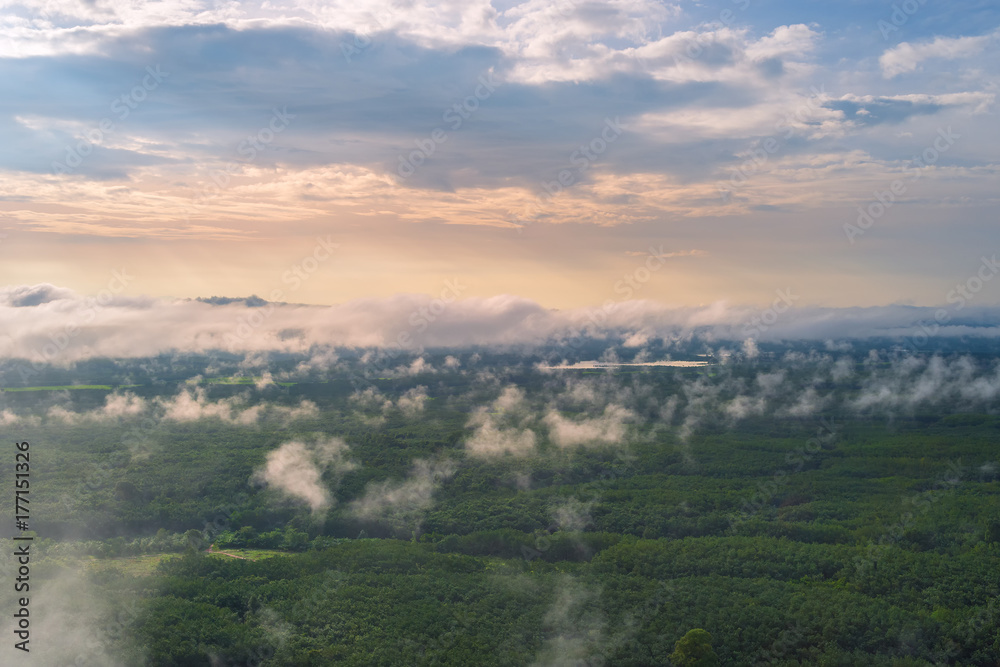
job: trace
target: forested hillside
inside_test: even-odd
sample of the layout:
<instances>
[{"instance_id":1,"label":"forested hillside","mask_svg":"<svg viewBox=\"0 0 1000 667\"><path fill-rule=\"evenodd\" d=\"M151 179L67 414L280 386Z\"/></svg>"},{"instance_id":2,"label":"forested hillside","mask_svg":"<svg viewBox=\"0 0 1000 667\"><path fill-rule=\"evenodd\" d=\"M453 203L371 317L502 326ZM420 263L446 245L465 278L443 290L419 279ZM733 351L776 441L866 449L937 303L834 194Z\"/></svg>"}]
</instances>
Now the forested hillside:
<instances>
[{"instance_id":1,"label":"forested hillside","mask_svg":"<svg viewBox=\"0 0 1000 667\"><path fill-rule=\"evenodd\" d=\"M577 664L618 665L711 664L754 664L991 665L1000 663L1000 452L1000 417L994 414L997 380L990 358L792 355L766 361L729 360L696 367L617 367L596 371L545 369L532 362L448 354L384 368L367 377L342 366L320 370L289 361L255 373L205 374L204 362L192 361L186 377L164 377L109 363L104 376L32 391L3 391L1 413L11 433L32 433L32 528L43 605L58 619L80 604L91 608L85 645L48 639L48 657L78 664L167 665ZM46 581L79 592L71 601L57 595Z\"/></svg>"}]
</instances>

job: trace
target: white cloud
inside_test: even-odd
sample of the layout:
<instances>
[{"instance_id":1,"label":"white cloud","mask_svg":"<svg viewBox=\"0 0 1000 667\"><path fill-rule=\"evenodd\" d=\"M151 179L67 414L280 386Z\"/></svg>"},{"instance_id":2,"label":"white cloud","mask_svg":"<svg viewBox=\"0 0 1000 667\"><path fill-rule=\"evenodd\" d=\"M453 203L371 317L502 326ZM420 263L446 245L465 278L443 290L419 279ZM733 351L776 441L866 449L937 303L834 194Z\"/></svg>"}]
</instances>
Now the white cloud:
<instances>
[{"instance_id":1,"label":"white cloud","mask_svg":"<svg viewBox=\"0 0 1000 667\"><path fill-rule=\"evenodd\" d=\"M433 373L437 371L432 366L424 357L418 357L408 366L403 369L398 371L400 375L412 376L424 373Z\"/></svg>"},{"instance_id":2,"label":"white cloud","mask_svg":"<svg viewBox=\"0 0 1000 667\"><path fill-rule=\"evenodd\" d=\"M60 405L51 406L47 412L48 418L58 420L73 424L85 421L95 421L114 420L135 417L144 413L149 409L149 404L143 399L130 392L114 393L108 395L103 406L87 412L73 412Z\"/></svg>"},{"instance_id":3,"label":"white cloud","mask_svg":"<svg viewBox=\"0 0 1000 667\"><path fill-rule=\"evenodd\" d=\"M563 448L584 445L622 444L627 430L626 424L637 419L635 413L619 405L610 404L606 407L602 415L593 418L573 419L565 417L555 410L550 410L543 419L549 430L549 437L558 447Z\"/></svg>"},{"instance_id":4,"label":"white cloud","mask_svg":"<svg viewBox=\"0 0 1000 667\"><path fill-rule=\"evenodd\" d=\"M536 433L527 426L530 417L523 390L511 385L504 388L498 398L488 407L481 407L474 411L467 425L475 428L474 433L464 441L466 450L470 455L484 458L500 456L507 454L520 457L535 453Z\"/></svg>"},{"instance_id":5,"label":"white cloud","mask_svg":"<svg viewBox=\"0 0 1000 667\"><path fill-rule=\"evenodd\" d=\"M156 399L164 410L163 419L170 421L186 422L214 418L227 422L248 425L255 423L259 418L263 409L263 405L242 408L240 397L235 397L214 401L208 400L205 388L201 387L183 390L171 399Z\"/></svg>"},{"instance_id":6,"label":"white cloud","mask_svg":"<svg viewBox=\"0 0 1000 667\"><path fill-rule=\"evenodd\" d=\"M102 412L106 417L113 418L128 417L135 416L144 412L148 407L145 400L129 392L119 394L112 394L106 397L104 406Z\"/></svg>"},{"instance_id":7,"label":"white cloud","mask_svg":"<svg viewBox=\"0 0 1000 667\"><path fill-rule=\"evenodd\" d=\"M535 452L536 436L533 430L513 427L507 428L499 426L491 419L485 419L465 442L466 451L472 456L483 457L493 457L508 454L515 456L526 456Z\"/></svg>"},{"instance_id":8,"label":"white cloud","mask_svg":"<svg viewBox=\"0 0 1000 667\"><path fill-rule=\"evenodd\" d=\"M767 36L747 46L746 53L749 58L756 61L792 56L801 56L814 50L820 34L804 24L778 26Z\"/></svg>"},{"instance_id":9,"label":"white cloud","mask_svg":"<svg viewBox=\"0 0 1000 667\"><path fill-rule=\"evenodd\" d=\"M414 418L424 411L426 404L429 399L426 386L417 386L406 391L394 402L373 386L362 390L358 390L351 394L349 401L356 404L364 410L381 412L383 416L394 409L401 411L406 418Z\"/></svg>"},{"instance_id":10,"label":"white cloud","mask_svg":"<svg viewBox=\"0 0 1000 667\"><path fill-rule=\"evenodd\" d=\"M426 403L429 398L426 387L422 386L418 386L408 390L398 399L397 404L398 409L402 411L405 416L412 418L418 415L424 411Z\"/></svg>"},{"instance_id":11,"label":"white cloud","mask_svg":"<svg viewBox=\"0 0 1000 667\"><path fill-rule=\"evenodd\" d=\"M314 513L327 509L333 504L332 490L323 481L323 475L329 471L333 478L334 488L342 475L356 468L357 464L348 459L349 446L340 438L328 438L312 443L297 441L286 442L276 449L268 453L266 463L254 473L253 479L307 504Z\"/></svg>"},{"instance_id":12,"label":"white cloud","mask_svg":"<svg viewBox=\"0 0 1000 667\"><path fill-rule=\"evenodd\" d=\"M0 306L0 319L7 328L7 336L0 338L0 357L63 364L94 357L130 358L170 353L202 353L214 350L248 353L271 351L316 355L316 350L340 347L393 348L392 332L406 329L408 316L428 299L418 295L400 295L386 300L362 299L328 307L276 306L266 321L243 338L232 338L234 324L251 309L238 304L215 306L197 302L160 299L122 299L96 310L87 298L76 296L29 307ZM696 335L716 340L743 341L745 324L758 309L719 302L700 307L672 307L650 301L621 301L600 327L592 322L589 308L554 310L522 297L502 296L458 300L422 334L422 344L429 347L558 343L586 331L595 338L627 337L637 330L648 331L650 336L670 340ZM923 323L934 321L935 308L892 306L857 309L812 308L803 306L794 308L756 338L756 343L781 340L818 340L919 335ZM939 327L937 337L964 336L993 338L1000 335L1000 307L965 307L962 315ZM176 398L169 406L171 417L180 419L205 408L224 419L225 405L207 406L197 390ZM422 358L400 368L400 372L430 372L431 365ZM20 367L28 378L34 370L29 362ZM54 348L52 340L62 340L66 345Z\"/></svg>"},{"instance_id":13,"label":"white cloud","mask_svg":"<svg viewBox=\"0 0 1000 667\"><path fill-rule=\"evenodd\" d=\"M392 408L392 401L383 394L375 387L369 387L363 390L357 390L350 395L349 401L358 404L362 409L371 410L383 410Z\"/></svg>"},{"instance_id":14,"label":"white cloud","mask_svg":"<svg viewBox=\"0 0 1000 667\"><path fill-rule=\"evenodd\" d=\"M928 42L916 43L903 42L885 51L879 60L884 78L891 78L900 74L915 71L923 61L933 58L953 60L978 55L1000 34L996 32L987 35L950 38L939 36Z\"/></svg>"},{"instance_id":15,"label":"white cloud","mask_svg":"<svg viewBox=\"0 0 1000 667\"><path fill-rule=\"evenodd\" d=\"M838 100L870 105L881 105L901 102L929 107L944 107L963 108L973 113L983 113L988 110L995 100L995 94L981 91L969 91L965 92L935 94L919 93L881 96L848 94L841 96Z\"/></svg>"},{"instance_id":16,"label":"white cloud","mask_svg":"<svg viewBox=\"0 0 1000 667\"><path fill-rule=\"evenodd\" d=\"M908 356L892 362L887 369L872 364L869 372L863 379L860 393L848 404L852 409L863 412L878 411L890 413L898 411L911 411L918 408L948 405L957 405L967 409L983 409L992 405L1000 396L1000 366L994 366L989 372L983 369L971 358L965 357L949 360L939 356L928 357Z\"/></svg>"},{"instance_id":17,"label":"white cloud","mask_svg":"<svg viewBox=\"0 0 1000 667\"><path fill-rule=\"evenodd\" d=\"M831 379L835 382L839 382L852 376L854 373L855 362L849 357L842 357L835 362L831 370Z\"/></svg>"},{"instance_id":18,"label":"white cloud","mask_svg":"<svg viewBox=\"0 0 1000 667\"><path fill-rule=\"evenodd\" d=\"M57 405L49 408L47 412L47 416L49 420L56 420L71 424L77 423L81 420L82 416L80 413L72 412L61 406Z\"/></svg>"},{"instance_id":19,"label":"white cloud","mask_svg":"<svg viewBox=\"0 0 1000 667\"><path fill-rule=\"evenodd\" d=\"M0 410L0 426L10 426L18 423L21 421L21 417L14 412L8 409Z\"/></svg>"},{"instance_id":20,"label":"white cloud","mask_svg":"<svg viewBox=\"0 0 1000 667\"><path fill-rule=\"evenodd\" d=\"M767 404L763 398L745 396L741 395L734 398L723 406L724 413L733 418L739 420L752 416L758 416L764 414Z\"/></svg>"},{"instance_id":21,"label":"white cloud","mask_svg":"<svg viewBox=\"0 0 1000 667\"><path fill-rule=\"evenodd\" d=\"M249 404L250 396L246 393L216 401L209 400L205 387L185 388L172 398L158 398L154 400L162 410L162 419L170 421L187 422L205 419L218 419L224 422L248 426L256 423L263 417L279 418L286 421L291 421L316 417L320 412L313 401L302 400L296 405L288 406L267 402L261 402L254 405Z\"/></svg>"},{"instance_id":22,"label":"white cloud","mask_svg":"<svg viewBox=\"0 0 1000 667\"><path fill-rule=\"evenodd\" d=\"M786 377L786 373L783 369L778 371L767 373L767 372L758 374L755 379L755 383L759 386L764 397L771 397L778 393L780 387L784 384Z\"/></svg>"}]
</instances>

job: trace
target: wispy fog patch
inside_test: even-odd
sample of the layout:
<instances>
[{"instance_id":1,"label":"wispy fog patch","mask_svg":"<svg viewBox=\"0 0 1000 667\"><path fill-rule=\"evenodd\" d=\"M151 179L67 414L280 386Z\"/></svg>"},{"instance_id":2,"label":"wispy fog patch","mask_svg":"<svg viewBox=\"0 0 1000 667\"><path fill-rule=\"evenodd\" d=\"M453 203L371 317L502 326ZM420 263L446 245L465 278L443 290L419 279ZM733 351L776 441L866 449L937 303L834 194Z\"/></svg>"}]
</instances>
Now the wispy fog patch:
<instances>
[{"instance_id":1,"label":"wispy fog patch","mask_svg":"<svg viewBox=\"0 0 1000 667\"><path fill-rule=\"evenodd\" d=\"M30 660L23 660L22 652L13 648L15 624L11 614L4 614L2 629L4 636L10 638L0 652L0 662L5 665L25 664L40 665L99 665L109 667L124 667L135 662L125 662L116 657L117 651L112 646L120 641L126 628L140 614L136 600L110 600L107 591L98 588L82 573L64 569L46 572L36 588L34 568L31 574L30 607Z\"/></svg>"},{"instance_id":2,"label":"wispy fog patch","mask_svg":"<svg viewBox=\"0 0 1000 667\"><path fill-rule=\"evenodd\" d=\"M567 390L565 393L565 397L576 403L588 405L600 405L602 397L595 382L579 381L567 381Z\"/></svg>"},{"instance_id":3,"label":"wispy fog patch","mask_svg":"<svg viewBox=\"0 0 1000 667\"><path fill-rule=\"evenodd\" d=\"M657 415L661 423L656 426L671 424L677 411L679 403L679 398L676 396L671 396L659 406L657 410Z\"/></svg>"},{"instance_id":4,"label":"wispy fog patch","mask_svg":"<svg viewBox=\"0 0 1000 667\"><path fill-rule=\"evenodd\" d=\"M1000 396L1000 365L983 371L974 360L968 357L960 357L949 361L939 356L928 358L909 356L893 361L887 369L873 366L871 372L863 379L860 393L849 403L849 407L861 412L904 410L909 411L922 407L943 405L953 403L970 407L985 408Z\"/></svg>"},{"instance_id":5,"label":"wispy fog patch","mask_svg":"<svg viewBox=\"0 0 1000 667\"><path fill-rule=\"evenodd\" d=\"M407 365L401 365L385 373L391 377L409 377L423 374L436 373L437 371L432 364L423 357L418 357Z\"/></svg>"},{"instance_id":6,"label":"wispy fog patch","mask_svg":"<svg viewBox=\"0 0 1000 667\"><path fill-rule=\"evenodd\" d=\"M398 399L397 404L398 409L406 416L411 418L416 416L424 411L426 403L429 399L427 392L427 388L423 386L418 386L408 390Z\"/></svg>"},{"instance_id":7,"label":"wispy fog patch","mask_svg":"<svg viewBox=\"0 0 1000 667\"><path fill-rule=\"evenodd\" d=\"M0 426L6 426L13 425L20 422L22 418L12 411L8 409L0 410Z\"/></svg>"},{"instance_id":8,"label":"wispy fog patch","mask_svg":"<svg viewBox=\"0 0 1000 667\"><path fill-rule=\"evenodd\" d=\"M83 420L83 416L79 413L68 410L62 406L57 405L49 408L47 412L47 418L50 420L64 422L70 424L75 424Z\"/></svg>"},{"instance_id":9,"label":"wispy fog patch","mask_svg":"<svg viewBox=\"0 0 1000 667\"><path fill-rule=\"evenodd\" d=\"M786 378L786 372L782 370L770 373L761 373L756 376L755 381L759 388L762 396L767 397L772 397L776 395L784 383Z\"/></svg>"},{"instance_id":10,"label":"wispy fog patch","mask_svg":"<svg viewBox=\"0 0 1000 667\"><path fill-rule=\"evenodd\" d=\"M830 376L833 382L841 382L854 375L855 361L848 357L842 357L834 363L830 371Z\"/></svg>"},{"instance_id":11,"label":"wispy fog patch","mask_svg":"<svg viewBox=\"0 0 1000 667\"><path fill-rule=\"evenodd\" d=\"M303 376L308 376L314 374L324 374L328 372L338 364L339 356L333 347L327 346L317 346L311 350L308 358L301 361L297 365L295 371L290 377Z\"/></svg>"},{"instance_id":12,"label":"wispy fog patch","mask_svg":"<svg viewBox=\"0 0 1000 667\"><path fill-rule=\"evenodd\" d=\"M722 405L722 411L728 416L738 420L745 419L751 416L763 415L767 406L767 402L761 397L753 397L741 395Z\"/></svg>"},{"instance_id":13,"label":"wispy fog patch","mask_svg":"<svg viewBox=\"0 0 1000 667\"><path fill-rule=\"evenodd\" d=\"M147 404L145 400L129 392L119 394L112 394L106 397L105 404L101 411L104 416L109 418L113 418L133 417L143 413L147 408Z\"/></svg>"},{"instance_id":14,"label":"wispy fog patch","mask_svg":"<svg viewBox=\"0 0 1000 667\"><path fill-rule=\"evenodd\" d=\"M720 387L704 378L699 377L696 381L683 384L682 389L686 402L683 408L683 420L678 432L678 437L682 443L686 443L693 434L696 429L709 414L713 412L718 403Z\"/></svg>"},{"instance_id":15,"label":"wispy fog patch","mask_svg":"<svg viewBox=\"0 0 1000 667\"><path fill-rule=\"evenodd\" d=\"M627 335L622 343L624 347L629 348L643 347L648 344L652 336L650 331L646 330L632 332Z\"/></svg>"},{"instance_id":16,"label":"wispy fog patch","mask_svg":"<svg viewBox=\"0 0 1000 667\"><path fill-rule=\"evenodd\" d=\"M536 446L536 433L529 429L507 428L500 427L491 419L486 419L465 442L466 451L471 455L484 458L500 456L507 454L520 457L527 456L535 452Z\"/></svg>"},{"instance_id":17,"label":"wispy fog patch","mask_svg":"<svg viewBox=\"0 0 1000 667\"><path fill-rule=\"evenodd\" d=\"M288 421L294 421L303 419L314 418L319 415L319 410L317 406L314 402L303 399L297 405L292 407L273 404L266 404L266 410Z\"/></svg>"},{"instance_id":18,"label":"wispy fog patch","mask_svg":"<svg viewBox=\"0 0 1000 667\"><path fill-rule=\"evenodd\" d=\"M363 410L381 412L381 416L372 417L363 416L364 421L374 424L381 424L387 414L398 409L406 418L415 418L425 410L426 402L430 400L426 387L421 385L407 390L395 402L373 386L362 390L358 390L351 394L349 401Z\"/></svg>"},{"instance_id":19,"label":"wispy fog patch","mask_svg":"<svg viewBox=\"0 0 1000 667\"><path fill-rule=\"evenodd\" d=\"M315 514L330 507L333 502L332 492L343 475L358 467L348 456L350 447L340 438L328 438L312 443L297 440L285 443L268 454L265 465L254 473L252 481L263 484L299 501L306 503ZM329 487L323 480L325 473L330 480Z\"/></svg>"},{"instance_id":20,"label":"wispy fog patch","mask_svg":"<svg viewBox=\"0 0 1000 667\"><path fill-rule=\"evenodd\" d=\"M204 388L200 387L183 390L171 399L157 399L164 411L163 419L172 421L185 422L195 421L203 419L215 418L226 422L247 425L255 423L261 414L262 406L254 406L243 409L239 406L241 402L238 396L213 402L208 399Z\"/></svg>"},{"instance_id":21,"label":"wispy fog patch","mask_svg":"<svg viewBox=\"0 0 1000 667\"><path fill-rule=\"evenodd\" d=\"M619 405L607 405L602 415L592 418L572 419L564 416L555 410L550 410L542 420L548 427L550 440L561 448L565 448L584 445L618 445L623 443L627 430L626 423L637 421L636 413Z\"/></svg>"},{"instance_id":22,"label":"wispy fog patch","mask_svg":"<svg viewBox=\"0 0 1000 667\"><path fill-rule=\"evenodd\" d=\"M524 391L512 385L504 388L499 396L487 407L483 406L474 411L467 426L475 429L473 433L465 442L466 451L471 455L484 458L500 456L507 454L522 457L534 453L536 445L536 433L527 427L530 417Z\"/></svg>"},{"instance_id":23,"label":"wispy fog patch","mask_svg":"<svg viewBox=\"0 0 1000 667\"><path fill-rule=\"evenodd\" d=\"M358 390L350 395L349 401L366 410L379 410L390 409L393 402L389 399L375 387L369 387L363 390Z\"/></svg>"},{"instance_id":24,"label":"wispy fog patch","mask_svg":"<svg viewBox=\"0 0 1000 667\"><path fill-rule=\"evenodd\" d=\"M129 392L120 394L114 393L108 395L102 407L86 412L76 412L69 410L61 405L54 405L49 407L46 413L48 419L55 420L70 424L78 424L84 422L97 422L138 417L147 411L150 407L147 401Z\"/></svg>"},{"instance_id":25,"label":"wispy fog patch","mask_svg":"<svg viewBox=\"0 0 1000 667\"><path fill-rule=\"evenodd\" d=\"M276 384L272 375L269 371L264 371L261 376L261 377L256 380L254 384L257 391L262 390L269 386Z\"/></svg>"},{"instance_id":26,"label":"wispy fog patch","mask_svg":"<svg viewBox=\"0 0 1000 667\"><path fill-rule=\"evenodd\" d=\"M359 519L383 524L402 534L417 534L425 513L433 505L433 495L456 470L455 462L446 459L437 461L417 459L405 480L388 480L368 484L362 497L351 502L349 511Z\"/></svg>"},{"instance_id":27,"label":"wispy fog patch","mask_svg":"<svg viewBox=\"0 0 1000 667\"><path fill-rule=\"evenodd\" d=\"M534 660L533 667L572 667L591 664L590 659L599 653L605 641L608 623L600 604L600 588L586 586L568 575L563 575L555 584L555 598L545 614L543 620L545 639Z\"/></svg>"},{"instance_id":28,"label":"wispy fog patch","mask_svg":"<svg viewBox=\"0 0 1000 667\"><path fill-rule=\"evenodd\" d=\"M249 426L257 423L263 415L288 422L316 417L319 413L318 407L311 401L304 399L291 407L265 401L251 406L249 397L246 393L216 401L208 399L206 390L201 387L187 387L174 396L146 400L130 392L108 394L102 407L83 412L75 412L61 405L51 405L45 413L49 419L71 424L90 422L115 421L143 418L156 421L190 422L205 419L216 419L234 425ZM11 412L12 418L18 417Z\"/></svg>"},{"instance_id":29,"label":"wispy fog patch","mask_svg":"<svg viewBox=\"0 0 1000 667\"><path fill-rule=\"evenodd\" d=\"M811 417L819 413L832 402L832 397L828 395L821 396L814 387L809 387L803 390L795 402L780 409L775 413L779 416L785 416L799 418Z\"/></svg>"},{"instance_id":30,"label":"wispy fog patch","mask_svg":"<svg viewBox=\"0 0 1000 667\"><path fill-rule=\"evenodd\" d=\"M596 503L592 500L587 502L582 502L576 498L570 498L552 504L550 511L552 518L562 531L583 531L591 522L591 510Z\"/></svg>"},{"instance_id":31,"label":"wispy fog patch","mask_svg":"<svg viewBox=\"0 0 1000 667\"><path fill-rule=\"evenodd\" d=\"M290 421L316 417L320 412L313 401L301 400L296 406L287 406L271 403L249 404L249 395L245 393L216 401L208 400L206 390L202 387L182 389L175 397L155 399L162 411L162 419L168 421L189 422L204 419L217 419L230 424L249 426L255 424L265 415Z\"/></svg>"}]
</instances>

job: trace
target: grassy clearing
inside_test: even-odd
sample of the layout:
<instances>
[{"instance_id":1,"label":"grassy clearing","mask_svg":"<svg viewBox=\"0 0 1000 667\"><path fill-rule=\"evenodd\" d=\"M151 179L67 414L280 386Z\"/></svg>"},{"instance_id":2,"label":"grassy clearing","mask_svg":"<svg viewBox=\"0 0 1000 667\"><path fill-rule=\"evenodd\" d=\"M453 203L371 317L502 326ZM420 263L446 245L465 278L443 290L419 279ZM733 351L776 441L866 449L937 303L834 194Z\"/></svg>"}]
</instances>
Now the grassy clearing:
<instances>
[{"instance_id":1,"label":"grassy clearing","mask_svg":"<svg viewBox=\"0 0 1000 667\"><path fill-rule=\"evenodd\" d=\"M81 390L85 389L110 391L114 389L109 385L65 385L61 386L43 386L35 387L7 388L3 389L4 392L19 392L42 391L69 390Z\"/></svg>"},{"instance_id":2,"label":"grassy clearing","mask_svg":"<svg viewBox=\"0 0 1000 667\"><path fill-rule=\"evenodd\" d=\"M80 563L83 569L90 572L102 572L116 570L130 576L149 576L155 573L159 563L181 557L181 553L171 552L169 553L148 554L131 557L118 557L100 558L91 556L80 559ZM206 556L230 560L233 556L252 561L258 561L266 558L289 555L286 551L255 549L225 549L223 554L217 549Z\"/></svg>"},{"instance_id":3,"label":"grassy clearing","mask_svg":"<svg viewBox=\"0 0 1000 667\"><path fill-rule=\"evenodd\" d=\"M141 386L132 384L133 385L119 385L115 386L107 385L73 385L51 386L22 387L12 388L4 388L0 390L4 392L22 392L45 391L78 390L96 390L111 391L115 389L131 388Z\"/></svg>"},{"instance_id":4,"label":"grassy clearing","mask_svg":"<svg viewBox=\"0 0 1000 667\"><path fill-rule=\"evenodd\" d=\"M150 554L132 557L125 557L103 558L89 557L82 562L85 570L93 572L116 570L120 571L124 574L132 576L148 576L154 574L158 565L162 562L180 557L179 553L163 553L159 554Z\"/></svg>"},{"instance_id":5,"label":"grassy clearing","mask_svg":"<svg viewBox=\"0 0 1000 667\"><path fill-rule=\"evenodd\" d=\"M230 558L234 556L248 560L255 561L267 558L279 556L285 556L290 553L277 550L255 549L226 549L222 550L215 548L212 553L207 555L223 558Z\"/></svg>"},{"instance_id":6,"label":"grassy clearing","mask_svg":"<svg viewBox=\"0 0 1000 667\"><path fill-rule=\"evenodd\" d=\"M206 384L237 385L254 385L263 378L257 376L255 377L228 377L208 378L201 381ZM294 386L297 382L274 382L274 384L285 387Z\"/></svg>"}]
</instances>

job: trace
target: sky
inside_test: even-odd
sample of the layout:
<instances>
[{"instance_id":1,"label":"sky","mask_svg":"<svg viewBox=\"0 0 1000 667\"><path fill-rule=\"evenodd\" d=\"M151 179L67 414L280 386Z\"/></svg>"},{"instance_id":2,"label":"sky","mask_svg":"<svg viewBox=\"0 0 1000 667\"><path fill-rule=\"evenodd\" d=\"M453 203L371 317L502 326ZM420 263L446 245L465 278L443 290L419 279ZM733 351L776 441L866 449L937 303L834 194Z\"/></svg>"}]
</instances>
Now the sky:
<instances>
[{"instance_id":1,"label":"sky","mask_svg":"<svg viewBox=\"0 0 1000 667\"><path fill-rule=\"evenodd\" d=\"M453 296L471 313L488 305L540 314L643 300L650 313L705 313L721 306L763 310L790 293L797 309L956 307L955 288L967 287L962 306L989 307L1000 302L997 274L1000 136L996 100L1000 71L1000 3L981 0L884 2L734 1L665 3L648 0L489 2L272 1L267 2L0 0L0 280L8 306L26 293L93 295L108 291L130 301L250 296L291 303L375 308ZM745 316L722 318L744 330Z\"/></svg>"}]
</instances>

